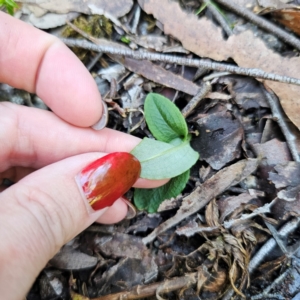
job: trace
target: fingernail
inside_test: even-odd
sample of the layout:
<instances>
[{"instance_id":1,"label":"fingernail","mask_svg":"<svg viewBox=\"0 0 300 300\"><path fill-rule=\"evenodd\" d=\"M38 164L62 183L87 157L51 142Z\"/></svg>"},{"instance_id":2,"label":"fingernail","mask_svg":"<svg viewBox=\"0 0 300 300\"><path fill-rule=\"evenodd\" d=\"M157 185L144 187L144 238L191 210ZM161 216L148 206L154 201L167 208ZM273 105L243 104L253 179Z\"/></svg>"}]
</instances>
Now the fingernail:
<instances>
[{"instance_id":1,"label":"fingernail","mask_svg":"<svg viewBox=\"0 0 300 300\"><path fill-rule=\"evenodd\" d=\"M76 177L76 181L90 205L94 210L98 210L110 206L119 198L130 189L139 177L141 169L140 162L134 156L129 153L123 152L116 152L107 155L93 162L84 168Z\"/></svg>"},{"instance_id":2,"label":"fingernail","mask_svg":"<svg viewBox=\"0 0 300 300\"><path fill-rule=\"evenodd\" d=\"M108 123L109 115L107 105L104 101L102 101L103 109L102 115L100 119L97 123L92 126L92 128L96 130L100 130L104 128L107 124Z\"/></svg>"}]
</instances>

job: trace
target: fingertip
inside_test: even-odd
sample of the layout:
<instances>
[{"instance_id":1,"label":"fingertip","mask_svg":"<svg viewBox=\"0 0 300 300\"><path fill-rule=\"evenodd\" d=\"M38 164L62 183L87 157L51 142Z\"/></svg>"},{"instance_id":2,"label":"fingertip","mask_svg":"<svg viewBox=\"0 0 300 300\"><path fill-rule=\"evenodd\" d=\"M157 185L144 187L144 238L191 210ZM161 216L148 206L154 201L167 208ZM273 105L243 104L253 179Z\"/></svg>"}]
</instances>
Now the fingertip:
<instances>
[{"instance_id":1,"label":"fingertip","mask_svg":"<svg viewBox=\"0 0 300 300\"><path fill-rule=\"evenodd\" d=\"M0 11L0 26L3 30L0 31L0 81L8 84L17 88L24 89L32 93L37 93L42 100L60 117L71 124L82 127L88 127L93 125L98 122L102 114L102 107L101 98L96 84L89 72L72 51L57 38L33 27Z\"/></svg>"},{"instance_id":2,"label":"fingertip","mask_svg":"<svg viewBox=\"0 0 300 300\"><path fill-rule=\"evenodd\" d=\"M101 97L96 84L91 75L79 59L60 41L56 41L47 50L40 64L36 81L36 92L59 117L76 126L85 127L91 126L98 122L102 115L103 106L101 101Z\"/></svg>"},{"instance_id":3,"label":"fingertip","mask_svg":"<svg viewBox=\"0 0 300 300\"><path fill-rule=\"evenodd\" d=\"M170 179L152 180L141 178L139 178L137 182L134 185L135 188L149 188L147 189L155 188L159 187L167 183Z\"/></svg>"},{"instance_id":4,"label":"fingertip","mask_svg":"<svg viewBox=\"0 0 300 300\"><path fill-rule=\"evenodd\" d=\"M126 216L128 210L128 206L127 205L123 200L119 199L112 204L112 206L108 208L106 212L98 218L96 222L103 224L112 224L117 223L124 219Z\"/></svg>"}]
</instances>

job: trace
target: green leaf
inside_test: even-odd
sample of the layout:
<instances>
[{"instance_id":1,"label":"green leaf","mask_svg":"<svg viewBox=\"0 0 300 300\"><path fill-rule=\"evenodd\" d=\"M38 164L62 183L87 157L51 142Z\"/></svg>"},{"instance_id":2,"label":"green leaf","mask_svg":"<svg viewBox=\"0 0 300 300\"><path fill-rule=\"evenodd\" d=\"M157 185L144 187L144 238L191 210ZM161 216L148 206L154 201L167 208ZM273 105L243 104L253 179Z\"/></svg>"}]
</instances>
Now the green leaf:
<instances>
[{"instance_id":1,"label":"green leaf","mask_svg":"<svg viewBox=\"0 0 300 300\"><path fill-rule=\"evenodd\" d=\"M179 144L173 145L151 139L145 138L130 152L140 161L142 169L140 177L150 179L160 179L171 178L179 175L191 168L195 164L199 157L198 153L192 149L189 143L189 138Z\"/></svg>"},{"instance_id":2,"label":"green leaf","mask_svg":"<svg viewBox=\"0 0 300 300\"><path fill-rule=\"evenodd\" d=\"M130 42L131 42L129 38L125 36L122 36L121 39L122 42L126 44L130 44Z\"/></svg>"},{"instance_id":3,"label":"green leaf","mask_svg":"<svg viewBox=\"0 0 300 300\"><path fill-rule=\"evenodd\" d=\"M199 9L195 12L195 15L199 15L207 6L206 2L205 4L204 2Z\"/></svg>"},{"instance_id":4,"label":"green leaf","mask_svg":"<svg viewBox=\"0 0 300 300\"><path fill-rule=\"evenodd\" d=\"M3 0L1 1L0 2L0 6L5 6L6 9L9 14L12 15L14 14L14 8L18 7L17 6L17 4L12 0Z\"/></svg>"},{"instance_id":5,"label":"green leaf","mask_svg":"<svg viewBox=\"0 0 300 300\"><path fill-rule=\"evenodd\" d=\"M166 98L161 95L154 93L149 93L146 98L144 107L145 113L145 118L148 126L151 132L155 138L159 140L167 143L176 138L186 139L188 134L188 130L186 122L180 111L175 104L173 104L170 100Z\"/></svg>"},{"instance_id":6,"label":"green leaf","mask_svg":"<svg viewBox=\"0 0 300 300\"><path fill-rule=\"evenodd\" d=\"M190 175L190 170L187 171L176 177L172 178L169 182L162 186L158 188L152 189L135 189L134 194L134 202L136 206L139 210L146 210L150 213L156 212L159 206L165 199L169 199L178 195L185 187Z\"/></svg>"}]
</instances>

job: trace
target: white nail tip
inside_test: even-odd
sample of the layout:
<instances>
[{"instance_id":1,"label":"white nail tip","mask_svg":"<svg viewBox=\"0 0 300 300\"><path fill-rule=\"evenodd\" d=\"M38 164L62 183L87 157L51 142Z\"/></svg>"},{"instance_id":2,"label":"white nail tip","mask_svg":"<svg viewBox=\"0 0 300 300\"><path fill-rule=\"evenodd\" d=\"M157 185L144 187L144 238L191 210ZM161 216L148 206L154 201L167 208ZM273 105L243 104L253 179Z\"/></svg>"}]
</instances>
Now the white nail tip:
<instances>
[{"instance_id":1,"label":"white nail tip","mask_svg":"<svg viewBox=\"0 0 300 300\"><path fill-rule=\"evenodd\" d=\"M92 126L93 129L98 130L102 130L107 125L109 117L108 110L108 108L105 102L103 101L102 100L103 110L102 117L100 119L97 123Z\"/></svg>"}]
</instances>

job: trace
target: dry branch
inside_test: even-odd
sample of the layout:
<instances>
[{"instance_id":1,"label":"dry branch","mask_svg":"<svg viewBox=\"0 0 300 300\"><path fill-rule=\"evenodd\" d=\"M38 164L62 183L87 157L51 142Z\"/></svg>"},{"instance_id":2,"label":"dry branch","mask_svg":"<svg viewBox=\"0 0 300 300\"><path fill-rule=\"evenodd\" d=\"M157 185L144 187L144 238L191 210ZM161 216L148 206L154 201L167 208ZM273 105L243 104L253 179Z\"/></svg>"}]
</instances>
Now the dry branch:
<instances>
[{"instance_id":1,"label":"dry branch","mask_svg":"<svg viewBox=\"0 0 300 300\"><path fill-rule=\"evenodd\" d=\"M114 55L124 56L140 60L147 60L164 62L171 63L175 63L181 65L196 67L202 67L210 70L223 71L229 72L235 74L249 76L261 79L269 80L284 83L292 84L300 86L300 79L295 78L286 76L282 76L277 74L271 73L267 73L260 69L242 68L233 65L213 62L209 60L203 59L195 59L187 58L179 56L164 54L149 52L144 50L142 51L136 51L129 49L120 48L104 45L96 45L90 42L84 40L80 40L68 38L69 39L61 39L65 44L71 47L76 47L86 49L91 51L107 53Z\"/></svg>"}]
</instances>

